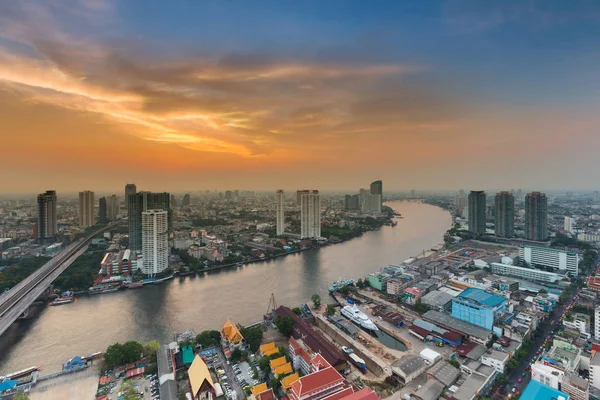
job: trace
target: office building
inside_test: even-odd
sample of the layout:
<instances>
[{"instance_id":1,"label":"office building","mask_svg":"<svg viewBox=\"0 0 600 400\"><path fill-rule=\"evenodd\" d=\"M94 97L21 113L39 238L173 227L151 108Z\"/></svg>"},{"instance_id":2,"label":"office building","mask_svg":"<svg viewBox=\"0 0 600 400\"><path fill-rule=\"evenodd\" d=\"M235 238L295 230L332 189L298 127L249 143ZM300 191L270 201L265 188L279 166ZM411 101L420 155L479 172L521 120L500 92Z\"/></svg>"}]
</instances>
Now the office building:
<instances>
[{"instance_id":1,"label":"office building","mask_svg":"<svg viewBox=\"0 0 600 400\"><path fill-rule=\"evenodd\" d=\"M525 201L525 237L527 240L540 241L544 241L548 238L547 219L547 199L545 194L540 192L532 192L527 195Z\"/></svg>"},{"instance_id":2,"label":"office building","mask_svg":"<svg viewBox=\"0 0 600 400\"><path fill-rule=\"evenodd\" d=\"M494 324L495 315L499 314L506 310L506 298L489 293L481 289L473 288L468 288L456 297L452 299L452 316L463 321L491 330Z\"/></svg>"},{"instance_id":3,"label":"office building","mask_svg":"<svg viewBox=\"0 0 600 400\"><path fill-rule=\"evenodd\" d=\"M142 250L142 213L147 210L160 209L168 212L168 227L170 227L171 222L170 199L170 194L166 192L161 193L143 192L139 192L128 197L128 212L129 234L129 247L131 250L138 251Z\"/></svg>"},{"instance_id":4,"label":"office building","mask_svg":"<svg viewBox=\"0 0 600 400\"><path fill-rule=\"evenodd\" d=\"M174 194L171 194L170 201L170 206L173 207L177 207L177 203L178 205L176 198Z\"/></svg>"},{"instance_id":5,"label":"office building","mask_svg":"<svg viewBox=\"0 0 600 400\"><path fill-rule=\"evenodd\" d=\"M579 255L577 253L569 251L550 248L530 246L520 246L519 251L519 260L522 265L531 266L536 268L543 267L550 267L558 270L567 271L572 276L577 276L578 274Z\"/></svg>"},{"instance_id":6,"label":"office building","mask_svg":"<svg viewBox=\"0 0 600 400\"><path fill-rule=\"evenodd\" d=\"M361 204L361 213L381 213L381 194L373 194L368 191L364 191L361 196L362 201Z\"/></svg>"},{"instance_id":7,"label":"office building","mask_svg":"<svg viewBox=\"0 0 600 400\"><path fill-rule=\"evenodd\" d=\"M557 273L544 271L535 269L497 263L491 263L491 269L493 274L516 277L531 281L550 283L555 283L565 278L566 274L562 275Z\"/></svg>"},{"instance_id":8,"label":"office building","mask_svg":"<svg viewBox=\"0 0 600 400\"><path fill-rule=\"evenodd\" d=\"M152 209L142 212L142 251L143 257L142 272L152 276L163 271L168 268L168 212L161 209Z\"/></svg>"},{"instance_id":9,"label":"office building","mask_svg":"<svg viewBox=\"0 0 600 400\"><path fill-rule=\"evenodd\" d=\"M284 205L284 190L277 190L276 195L276 234L279 236L284 234L285 228Z\"/></svg>"},{"instance_id":10,"label":"office building","mask_svg":"<svg viewBox=\"0 0 600 400\"><path fill-rule=\"evenodd\" d=\"M344 204L344 206L345 210L350 211L360 211L360 195L345 195Z\"/></svg>"},{"instance_id":11,"label":"office building","mask_svg":"<svg viewBox=\"0 0 600 400\"><path fill-rule=\"evenodd\" d=\"M79 192L79 226L83 228L89 227L95 224L94 209L94 192L85 190L87 191Z\"/></svg>"},{"instance_id":12,"label":"office building","mask_svg":"<svg viewBox=\"0 0 600 400\"><path fill-rule=\"evenodd\" d=\"M568 233L574 234L575 232L575 219L573 218L568 217L564 217L564 231Z\"/></svg>"},{"instance_id":13,"label":"office building","mask_svg":"<svg viewBox=\"0 0 600 400\"><path fill-rule=\"evenodd\" d=\"M119 198L116 195L112 195L108 197L107 202L107 215L109 220L113 221L117 219L120 212Z\"/></svg>"},{"instance_id":14,"label":"office building","mask_svg":"<svg viewBox=\"0 0 600 400\"><path fill-rule=\"evenodd\" d=\"M514 196L509 192L504 191L496 194L495 199L495 230L496 236L508 238L514 236Z\"/></svg>"},{"instance_id":15,"label":"office building","mask_svg":"<svg viewBox=\"0 0 600 400\"><path fill-rule=\"evenodd\" d=\"M102 197L99 199L99 203L98 222L102 224L109 222L108 221L107 208L107 201L106 197Z\"/></svg>"},{"instance_id":16,"label":"office building","mask_svg":"<svg viewBox=\"0 0 600 400\"><path fill-rule=\"evenodd\" d=\"M381 210L382 204L382 198L383 194L382 187L382 180L378 180L373 182L370 185L370 193L373 195L378 195L379 197L380 204L379 206L379 210Z\"/></svg>"},{"instance_id":17,"label":"office building","mask_svg":"<svg viewBox=\"0 0 600 400\"><path fill-rule=\"evenodd\" d=\"M38 205L38 212L37 235L39 239L46 239L55 237L57 233L57 198L55 190L49 190L44 193L38 195L37 199Z\"/></svg>"},{"instance_id":18,"label":"office building","mask_svg":"<svg viewBox=\"0 0 600 400\"><path fill-rule=\"evenodd\" d=\"M127 209L129 202L129 196L137 193L137 189L135 184L126 184L125 189L125 193L124 204Z\"/></svg>"},{"instance_id":19,"label":"office building","mask_svg":"<svg viewBox=\"0 0 600 400\"><path fill-rule=\"evenodd\" d=\"M320 194L318 190L304 190L301 196L301 238L317 238L321 236Z\"/></svg>"},{"instance_id":20,"label":"office building","mask_svg":"<svg viewBox=\"0 0 600 400\"><path fill-rule=\"evenodd\" d=\"M476 234L481 234L485 233L486 227L486 195L484 191L471 191L468 197L468 223L469 231Z\"/></svg>"}]
</instances>

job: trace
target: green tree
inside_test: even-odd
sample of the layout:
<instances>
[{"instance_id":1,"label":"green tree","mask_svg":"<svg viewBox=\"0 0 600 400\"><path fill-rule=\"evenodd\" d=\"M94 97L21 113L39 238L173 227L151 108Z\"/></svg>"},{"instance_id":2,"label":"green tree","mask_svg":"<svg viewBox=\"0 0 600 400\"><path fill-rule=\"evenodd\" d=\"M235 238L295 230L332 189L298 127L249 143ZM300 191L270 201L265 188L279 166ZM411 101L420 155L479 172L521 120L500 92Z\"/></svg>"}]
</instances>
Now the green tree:
<instances>
[{"instance_id":1,"label":"green tree","mask_svg":"<svg viewBox=\"0 0 600 400\"><path fill-rule=\"evenodd\" d=\"M230 359L230 360L232 363L236 363L240 361L242 358L242 351L239 349L234 349L231 354Z\"/></svg>"},{"instance_id":2,"label":"green tree","mask_svg":"<svg viewBox=\"0 0 600 400\"><path fill-rule=\"evenodd\" d=\"M142 398L137 392L137 391L132 380L126 380L120 385L119 389L122 394L124 400L137 400Z\"/></svg>"},{"instance_id":3,"label":"green tree","mask_svg":"<svg viewBox=\"0 0 600 400\"><path fill-rule=\"evenodd\" d=\"M294 328L294 321L291 317L281 316L277 318L275 322L278 330L284 335L288 337L292 335Z\"/></svg>"},{"instance_id":4,"label":"green tree","mask_svg":"<svg viewBox=\"0 0 600 400\"><path fill-rule=\"evenodd\" d=\"M297 315L301 315L302 312L300 308L298 307L296 307L291 310Z\"/></svg>"},{"instance_id":5,"label":"green tree","mask_svg":"<svg viewBox=\"0 0 600 400\"><path fill-rule=\"evenodd\" d=\"M326 315L330 316L335 314L335 308L330 304L328 304L326 310Z\"/></svg>"},{"instance_id":6,"label":"green tree","mask_svg":"<svg viewBox=\"0 0 600 400\"><path fill-rule=\"evenodd\" d=\"M270 385L274 392L275 392L275 394L281 385L280 380L277 378L272 378L270 381Z\"/></svg>"},{"instance_id":7,"label":"green tree","mask_svg":"<svg viewBox=\"0 0 600 400\"><path fill-rule=\"evenodd\" d=\"M143 351L145 355L150 356L155 354L159 348L160 347L160 343L156 340L151 340L153 341L146 342L143 347Z\"/></svg>"},{"instance_id":8,"label":"green tree","mask_svg":"<svg viewBox=\"0 0 600 400\"><path fill-rule=\"evenodd\" d=\"M268 356L264 356L266 357L262 357L259 361L259 365L260 369L266 373L268 373L270 370L270 359L272 359Z\"/></svg>"},{"instance_id":9,"label":"green tree","mask_svg":"<svg viewBox=\"0 0 600 400\"><path fill-rule=\"evenodd\" d=\"M204 348L218 345L220 341L221 337L220 333L215 330L205 330L196 336L196 343Z\"/></svg>"},{"instance_id":10,"label":"green tree","mask_svg":"<svg viewBox=\"0 0 600 400\"><path fill-rule=\"evenodd\" d=\"M115 343L109 346L106 351L104 357L106 365L108 368L140 360L143 352L144 348L140 343L133 341L129 341L123 344Z\"/></svg>"},{"instance_id":11,"label":"green tree","mask_svg":"<svg viewBox=\"0 0 600 400\"><path fill-rule=\"evenodd\" d=\"M15 400L29 400L30 398L28 394L23 392L19 392L13 396L12 399Z\"/></svg>"},{"instance_id":12,"label":"green tree","mask_svg":"<svg viewBox=\"0 0 600 400\"><path fill-rule=\"evenodd\" d=\"M452 365L457 368L460 368L460 363L458 361L454 360L448 360L448 363Z\"/></svg>"},{"instance_id":13,"label":"green tree","mask_svg":"<svg viewBox=\"0 0 600 400\"><path fill-rule=\"evenodd\" d=\"M547 294L547 290L546 289L542 289L537 293L542 294Z\"/></svg>"},{"instance_id":14,"label":"green tree","mask_svg":"<svg viewBox=\"0 0 600 400\"><path fill-rule=\"evenodd\" d=\"M506 384L507 382L507 377L503 374L499 374L497 377L498 383L502 386Z\"/></svg>"},{"instance_id":15,"label":"green tree","mask_svg":"<svg viewBox=\"0 0 600 400\"><path fill-rule=\"evenodd\" d=\"M319 295L317 294L315 294L311 296L311 299L313 303L314 308L317 309L320 307L321 303L321 299Z\"/></svg>"},{"instance_id":16,"label":"green tree","mask_svg":"<svg viewBox=\"0 0 600 400\"><path fill-rule=\"evenodd\" d=\"M421 302L420 298L415 304L414 308L418 313L423 314L429 311L429 307Z\"/></svg>"},{"instance_id":17,"label":"green tree","mask_svg":"<svg viewBox=\"0 0 600 400\"><path fill-rule=\"evenodd\" d=\"M356 281L356 286L361 289L365 287L365 283L362 278L359 278L357 282Z\"/></svg>"},{"instance_id":18,"label":"green tree","mask_svg":"<svg viewBox=\"0 0 600 400\"><path fill-rule=\"evenodd\" d=\"M244 338L249 347L251 352L254 353L259 349L263 336L263 332L262 327L258 326L257 327L247 328L241 329L240 332Z\"/></svg>"}]
</instances>

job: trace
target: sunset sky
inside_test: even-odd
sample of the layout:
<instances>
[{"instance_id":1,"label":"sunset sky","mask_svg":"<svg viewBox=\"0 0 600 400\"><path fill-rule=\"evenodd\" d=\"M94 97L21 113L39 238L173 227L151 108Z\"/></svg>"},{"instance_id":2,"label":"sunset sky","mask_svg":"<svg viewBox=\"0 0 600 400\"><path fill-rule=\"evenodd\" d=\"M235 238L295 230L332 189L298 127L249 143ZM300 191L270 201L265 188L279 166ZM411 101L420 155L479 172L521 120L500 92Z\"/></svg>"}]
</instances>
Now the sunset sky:
<instances>
[{"instance_id":1,"label":"sunset sky","mask_svg":"<svg viewBox=\"0 0 600 400\"><path fill-rule=\"evenodd\" d=\"M381 178L386 189L520 188L557 189L598 189L600 134L600 11L599 1L366 1L362 0L276 1L52 0L0 2L0 128L2 155L0 193L87 190L120 192L127 181L147 190L168 190L312 188L324 190L356 189Z\"/></svg>"}]
</instances>

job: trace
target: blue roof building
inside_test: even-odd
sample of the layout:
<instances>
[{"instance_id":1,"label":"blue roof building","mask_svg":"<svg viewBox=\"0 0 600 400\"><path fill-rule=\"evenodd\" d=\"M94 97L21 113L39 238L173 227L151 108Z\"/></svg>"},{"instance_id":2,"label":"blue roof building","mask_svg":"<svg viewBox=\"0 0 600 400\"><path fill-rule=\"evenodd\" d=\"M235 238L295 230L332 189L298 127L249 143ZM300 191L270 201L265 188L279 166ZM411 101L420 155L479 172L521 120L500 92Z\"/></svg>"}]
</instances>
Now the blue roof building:
<instances>
[{"instance_id":1,"label":"blue roof building","mask_svg":"<svg viewBox=\"0 0 600 400\"><path fill-rule=\"evenodd\" d=\"M452 316L456 318L487 329L492 330L494 324L495 316L506 310L506 298L501 296L495 295L487 292L481 289L473 288L468 288L452 300Z\"/></svg>"},{"instance_id":2,"label":"blue roof building","mask_svg":"<svg viewBox=\"0 0 600 400\"><path fill-rule=\"evenodd\" d=\"M552 388L539 382L532 380L528 385L520 397L520 400L547 400L558 399L561 397L565 400L569 400L569 394L560 391Z\"/></svg>"}]
</instances>

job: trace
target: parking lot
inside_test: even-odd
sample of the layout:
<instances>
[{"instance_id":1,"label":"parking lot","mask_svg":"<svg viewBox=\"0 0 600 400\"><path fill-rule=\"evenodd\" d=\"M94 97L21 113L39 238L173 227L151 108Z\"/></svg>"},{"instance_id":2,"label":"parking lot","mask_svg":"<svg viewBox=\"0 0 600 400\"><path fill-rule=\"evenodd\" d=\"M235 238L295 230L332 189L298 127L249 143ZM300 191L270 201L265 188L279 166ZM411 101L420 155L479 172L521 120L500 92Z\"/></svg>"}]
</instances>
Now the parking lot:
<instances>
[{"instance_id":1,"label":"parking lot","mask_svg":"<svg viewBox=\"0 0 600 400\"><path fill-rule=\"evenodd\" d=\"M243 399L247 397L244 391L244 386L254 386L260 383L260 379L255 379L253 370L249 363L245 361L238 363L231 363L227 361L221 350L216 350L207 356L208 365L214 367L216 374L216 380L221 384L226 398L230 399L234 397L234 392L237 399ZM255 365L255 369L259 370L257 361L252 361Z\"/></svg>"},{"instance_id":2,"label":"parking lot","mask_svg":"<svg viewBox=\"0 0 600 400\"><path fill-rule=\"evenodd\" d=\"M159 400L159 395L158 380L156 375L148 375L138 378L130 379L139 395L140 395L140 399L147 400ZM124 397L119 397L121 386L125 378L116 378L116 380L105 386L107 390L106 397L107 395L107 400L120 400Z\"/></svg>"}]
</instances>

